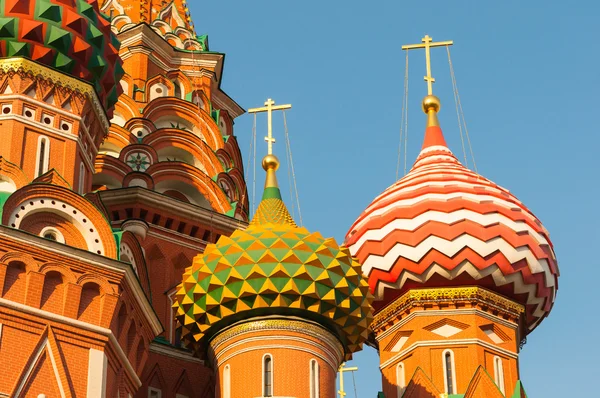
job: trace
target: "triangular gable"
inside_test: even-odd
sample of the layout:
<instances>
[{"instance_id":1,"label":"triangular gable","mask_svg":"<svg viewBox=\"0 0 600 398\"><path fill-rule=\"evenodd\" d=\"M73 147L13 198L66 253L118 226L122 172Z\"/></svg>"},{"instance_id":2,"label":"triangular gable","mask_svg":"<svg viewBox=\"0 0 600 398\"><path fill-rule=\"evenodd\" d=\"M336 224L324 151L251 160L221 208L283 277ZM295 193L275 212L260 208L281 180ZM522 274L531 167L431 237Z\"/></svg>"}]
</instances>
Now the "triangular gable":
<instances>
[{"instance_id":1,"label":"triangular gable","mask_svg":"<svg viewBox=\"0 0 600 398\"><path fill-rule=\"evenodd\" d=\"M35 396L43 391L48 391L49 385L55 390L53 395L58 395L63 398L70 398L74 396L68 383L66 370L59 351L60 350L54 334L51 328L47 327L42 334L38 343L32 353L15 385L13 392L10 396Z\"/></svg>"},{"instance_id":2,"label":"triangular gable","mask_svg":"<svg viewBox=\"0 0 600 398\"><path fill-rule=\"evenodd\" d=\"M49 171L33 180L33 183L43 183L55 185L71 189L70 184L54 169L49 170Z\"/></svg>"},{"instance_id":3,"label":"triangular gable","mask_svg":"<svg viewBox=\"0 0 600 398\"><path fill-rule=\"evenodd\" d=\"M479 366L470 382L464 395L464 398L476 398L480 397L493 398L505 398L494 381L483 367Z\"/></svg>"},{"instance_id":4,"label":"triangular gable","mask_svg":"<svg viewBox=\"0 0 600 398\"><path fill-rule=\"evenodd\" d=\"M516 384L515 389L511 398L527 398L527 395L524 389L522 382L519 379Z\"/></svg>"},{"instance_id":5,"label":"triangular gable","mask_svg":"<svg viewBox=\"0 0 600 398\"><path fill-rule=\"evenodd\" d=\"M417 368L403 394L401 398L439 398L441 393L435 386L431 380L424 372L421 368Z\"/></svg>"}]
</instances>

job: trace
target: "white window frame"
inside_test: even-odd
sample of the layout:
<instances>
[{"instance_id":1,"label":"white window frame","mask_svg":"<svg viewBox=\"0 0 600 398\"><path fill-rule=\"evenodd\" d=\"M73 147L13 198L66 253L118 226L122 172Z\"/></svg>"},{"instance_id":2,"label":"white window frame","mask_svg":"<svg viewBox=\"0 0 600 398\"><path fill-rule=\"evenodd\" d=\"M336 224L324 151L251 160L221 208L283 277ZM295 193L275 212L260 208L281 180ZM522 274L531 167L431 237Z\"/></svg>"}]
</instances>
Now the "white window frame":
<instances>
[{"instance_id":1,"label":"white window frame","mask_svg":"<svg viewBox=\"0 0 600 398\"><path fill-rule=\"evenodd\" d=\"M397 364L396 369L396 376L397 396L399 398L401 398L406 388L405 368L403 362L401 362Z\"/></svg>"},{"instance_id":2,"label":"white window frame","mask_svg":"<svg viewBox=\"0 0 600 398\"><path fill-rule=\"evenodd\" d=\"M442 355L443 369L443 375L445 392L448 394L456 394L457 388L455 358L454 354L452 350L447 349L443 351ZM447 376L446 355L448 353L450 354L451 364L452 369L451 370L451 375L453 382L452 386L454 391L449 391L448 388Z\"/></svg>"},{"instance_id":3,"label":"white window frame","mask_svg":"<svg viewBox=\"0 0 600 398\"><path fill-rule=\"evenodd\" d=\"M273 378L274 370L274 363L273 356L269 353L267 353L263 355L262 360L262 364L261 368L262 370L262 374L261 378L262 380L262 384L261 388L262 392L261 396L264 397L274 397L274 386L273 382L274 376ZM265 386L265 360L268 356L269 357L271 362L270 381L271 390L270 395L266 395Z\"/></svg>"},{"instance_id":4,"label":"white window frame","mask_svg":"<svg viewBox=\"0 0 600 398\"><path fill-rule=\"evenodd\" d=\"M231 368L229 364L228 364L224 366L223 379L223 390L222 398L231 398Z\"/></svg>"},{"instance_id":5,"label":"white window frame","mask_svg":"<svg viewBox=\"0 0 600 398\"><path fill-rule=\"evenodd\" d=\"M46 227L41 230L40 235L40 236L45 238L46 233L52 233L56 237L55 241L61 243L65 244L65 239L61 232L56 229L57 228L51 227Z\"/></svg>"},{"instance_id":6,"label":"white window frame","mask_svg":"<svg viewBox=\"0 0 600 398\"><path fill-rule=\"evenodd\" d=\"M503 394L505 394L504 381L504 376L502 359L498 356L494 356L493 360L494 364L494 376L495 382L498 387L502 393Z\"/></svg>"},{"instance_id":7,"label":"white window frame","mask_svg":"<svg viewBox=\"0 0 600 398\"><path fill-rule=\"evenodd\" d=\"M151 398L151 393L154 392L158 393L158 396L155 398L162 398L162 390L152 387L148 387L148 398Z\"/></svg>"},{"instance_id":8,"label":"white window frame","mask_svg":"<svg viewBox=\"0 0 600 398\"><path fill-rule=\"evenodd\" d=\"M35 172L35 177L42 175L47 172L49 168L50 146L50 141L49 137L43 135L39 135L37 143L36 155ZM43 158L42 171L39 170L41 145L43 140L46 140L43 155L42 153Z\"/></svg>"},{"instance_id":9,"label":"white window frame","mask_svg":"<svg viewBox=\"0 0 600 398\"><path fill-rule=\"evenodd\" d=\"M309 375L310 379L309 382L310 394L310 398L320 398L320 371L319 364L317 360L313 358L309 362Z\"/></svg>"}]
</instances>

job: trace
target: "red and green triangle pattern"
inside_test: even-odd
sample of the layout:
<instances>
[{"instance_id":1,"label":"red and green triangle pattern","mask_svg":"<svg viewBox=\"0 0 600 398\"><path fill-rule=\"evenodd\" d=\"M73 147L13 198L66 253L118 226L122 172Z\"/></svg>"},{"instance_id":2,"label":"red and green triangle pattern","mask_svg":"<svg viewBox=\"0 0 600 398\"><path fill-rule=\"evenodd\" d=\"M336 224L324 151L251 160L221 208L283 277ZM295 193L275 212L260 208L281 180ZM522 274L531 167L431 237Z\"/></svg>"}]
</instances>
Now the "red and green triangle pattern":
<instances>
[{"instance_id":1,"label":"red and green triangle pattern","mask_svg":"<svg viewBox=\"0 0 600 398\"><path fill-rule=\"evenodd\" d=\"M323 238L320 233L310 233L305 227L297 227L280 197L279 188L274 187L266 189L254 219L246 230L236 230L230 237L221 236L217 243L208 245L203 253L196 256L191 267L187 268L175 296L176 315L182 329L182 337L198 351L204 349L208 339L224 327L237 321L258 315L294 315L317 321L333 330L345 347L347 358L360 349L368 334L368 328L373 318L371 306L372 298L366 280L362 277L360 265L350 254L346 247L340 247L333 238Z\"/></svg>"},{"instance_id":2,"label":"red and green triangle pattern","mask_svg":"<svg viewBox=\"0 0 600 398\"><path fill-rule=\"evenodd\" d=\"M0 5L0 57L25 57L64 73L89 82L93 85L104 106L109 111L116 102L120 88L119 81L124 73L118 51L120 44L111 30L110 22L99 10L97 0L1 0Z\"/></svg>"}]
</instances>

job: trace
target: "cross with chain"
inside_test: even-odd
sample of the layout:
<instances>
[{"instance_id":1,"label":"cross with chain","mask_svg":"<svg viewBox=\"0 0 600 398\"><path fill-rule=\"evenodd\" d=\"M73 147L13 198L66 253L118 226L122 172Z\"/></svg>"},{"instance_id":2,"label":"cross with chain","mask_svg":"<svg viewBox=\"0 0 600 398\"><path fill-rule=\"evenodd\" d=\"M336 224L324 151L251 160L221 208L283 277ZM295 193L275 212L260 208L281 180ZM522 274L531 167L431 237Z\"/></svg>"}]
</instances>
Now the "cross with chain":
<instances>
[{"instance_id":1,"label":"cross with chain","mask_svg":"<svg viewBox=\"0 0 600 398\"><path fill-rule=\"evenodd\" d=\"M357 371L359 367L345 367L345 361L339 368L338 370L340 378L340 388L338 392L339 396L339 398L343 398L347 395L345 391L344 390L344 373L346 372L350 372Z\"/></svg>"},{"instance_id":2,"label":"cross with chain","mask_svg":"<svg viewBox=\"0 0 600 398\"><path fill-rule=\"evenodd\" d=\"M422 39L423 44L416 44L406 45L402 46L402 50L420 49L423 48L425 49L426 57L426 63L427 75L423 78L427 82L428 90L428 95L432 95L432 85L435 80L431 75L430 49L430 48L434 47L447 46L453 45L453 41L432 42L432 38L427 35Z\"/></svg>"},{"instance_id":3,"label":"cross with chain","mask_svg":"<svg viewBox=\"0 0 600 398\"><path fill-rule=\"evenodd\" d=\"M273 137L272 132L272 112L278 110L282 110L289 109L293 106L291 104L279 105L275 106L275 102L270 98L264 103L264 107L248 109L247 113L254 113L267 112L268 126L268 136L264 138L268 145L268 154L271 155L272 153L272 144L276 141Z\"/></svg>"}]
</instances>

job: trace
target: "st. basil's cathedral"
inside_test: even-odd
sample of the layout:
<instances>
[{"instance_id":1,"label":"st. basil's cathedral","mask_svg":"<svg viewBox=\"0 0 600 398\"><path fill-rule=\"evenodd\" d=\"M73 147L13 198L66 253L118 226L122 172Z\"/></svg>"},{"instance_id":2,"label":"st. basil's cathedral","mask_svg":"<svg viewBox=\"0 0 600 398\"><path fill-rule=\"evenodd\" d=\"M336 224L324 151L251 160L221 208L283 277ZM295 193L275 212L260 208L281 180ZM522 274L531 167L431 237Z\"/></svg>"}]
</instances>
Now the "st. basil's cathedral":
<instances>
[{"instance_id":1,"label":"st. basil's cathedral","mask_svg":"<svg viewBox=\"0 0 600 398\"><path fill-rule=\"evenodd\" d=\"M366 344L379 353L384 398L490 397L527 397L519 376L519 351L528 334L549 314L555 298L559 271L548 233L536 216L508 191L462 165L447 146L437 117L441 101L432 94L428 62L429 93L422 102L426 125L422 149L410 172L374 199L352 224L342 244L297 224L282 199L277 180L278 158L273 152L270 132L268 154L261 162L266 175L262 198L251 218L241 153L233 130L234 120L246 111L221 89L224 54L210 50L207 36L197 36L185 0L1 0L0 5L0 179L0 397L177 398L332 398L346 394L336 390L339 368ZM422 40L429 61L430 37ZM265 103L270 116L273 101Z\"/></svg>"}]
</instances>

